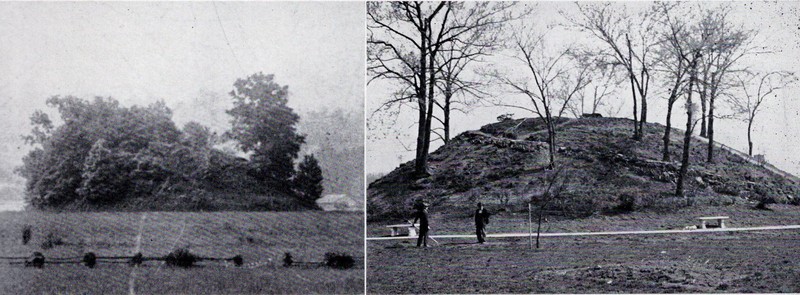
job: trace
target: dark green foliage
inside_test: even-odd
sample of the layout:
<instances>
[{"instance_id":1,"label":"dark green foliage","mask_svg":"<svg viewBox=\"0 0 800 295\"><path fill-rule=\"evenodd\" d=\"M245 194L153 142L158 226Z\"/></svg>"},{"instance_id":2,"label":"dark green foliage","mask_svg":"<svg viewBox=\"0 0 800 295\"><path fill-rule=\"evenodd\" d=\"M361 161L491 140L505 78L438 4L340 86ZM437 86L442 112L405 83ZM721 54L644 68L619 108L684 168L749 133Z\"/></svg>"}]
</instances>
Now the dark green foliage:
<instances>
[{"instance_id":1,"label":"dark green foliage","mask_svg":"<svg viewBox=\"0 0 800 295\"><path fill-rule=\"evenodd\" d=\"M258 73L250 76L245 79L238 79L234 85L234 89L230 93L235 107L226 112L233 117L231 129L226 133L228 137L237 141L239 148L246 152L252 152L250 160L255 177L270 185L288 190L294 173L294 161L297 157L301 146L304 142L304 137L296 133L295 127L300 117L287 105L288 99L288 86L282 86L274 82L274 76Z\"/></svg>"},{"instance_id":2,"label":"dark green foliage","mask_svg":"<svg viewBox=\"0 0 800 295\"><path fill-rule=\"evenodd\" d=\"M325 265L332 268L341 269L349 269L353 267L355 263L354 259L351 255L329 252L325 254L324 261Z\"/></svg>"},{"instance_id":3,"label":"dark green foliage","mask_svg":"<svg viewBox=\"0 0 800 295\"><path fill-rule=\"evenodd\" d=\"M322 197L322 169L320 169L319 164L314 156L315 155L305 155L303 160L297 168L297 176L294 180L296 192L297 196L302 204L309 208L318 208L315 201L321 197Z\"/></svg>"}]
</instances>

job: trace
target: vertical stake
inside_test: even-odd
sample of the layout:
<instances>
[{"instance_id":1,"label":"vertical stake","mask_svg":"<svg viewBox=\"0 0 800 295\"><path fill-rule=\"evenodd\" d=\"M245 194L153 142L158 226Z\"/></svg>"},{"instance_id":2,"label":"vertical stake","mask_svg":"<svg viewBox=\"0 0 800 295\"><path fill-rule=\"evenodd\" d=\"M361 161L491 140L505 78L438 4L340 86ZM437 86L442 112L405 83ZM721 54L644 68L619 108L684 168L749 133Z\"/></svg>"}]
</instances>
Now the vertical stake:
<instances>
[{"instance_id":1,"label":"vertical stake","mask_svg":"<svg viewBox=\"0 0 800 295\"><path fill-rule=\"evenodd\" d=\"M529 204L528 202L529 220L529 249L532 249L532 211L530 202Z\"/></svg>"}]
</instances>

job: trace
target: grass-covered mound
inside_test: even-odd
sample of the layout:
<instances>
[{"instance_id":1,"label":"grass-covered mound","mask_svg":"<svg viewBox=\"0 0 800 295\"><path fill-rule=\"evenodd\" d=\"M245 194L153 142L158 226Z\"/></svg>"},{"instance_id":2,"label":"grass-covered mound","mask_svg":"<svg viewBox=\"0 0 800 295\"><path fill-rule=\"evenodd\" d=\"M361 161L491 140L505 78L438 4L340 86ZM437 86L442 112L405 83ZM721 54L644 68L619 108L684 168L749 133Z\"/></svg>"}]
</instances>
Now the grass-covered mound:
<instances>
[{"instance_id":1,"label":"grass-covered mound","mask_svg":"<svg viewBox=\"0 0 800 295\"><path fill-rule=\"evenodd\" d=\"M566 186L560 198L551 202L547 209L564 215L577 216L635 210L673 210L688 206L723 205L746 202L796 202L799 191L796 183L729 151L715 149L715 163L705 163L706 143L696 138L692 142L685 197L676 197L674 193L682 150L683 131L673 129L671 136L671 162L661 162L664 126L653 123L646 124L643 141L636 141L631 138L632 120L617 118L593 118L569 119L561 118L557 124L557 164L564 167L561 174ZM548 174L547 133L544 123L539 119L518 119L504 121L483 126L480 130L464 132L429 155L429 177L413 179L413 161L405 163L384 177L370 184L368 190L368 217L372 222L408 218L414 199L425 198L439 212L446 212L458 215L469 215L478 201L513 212L527 210L527 204L531 197L543 194Z\"/></svg>"}]
</instances>

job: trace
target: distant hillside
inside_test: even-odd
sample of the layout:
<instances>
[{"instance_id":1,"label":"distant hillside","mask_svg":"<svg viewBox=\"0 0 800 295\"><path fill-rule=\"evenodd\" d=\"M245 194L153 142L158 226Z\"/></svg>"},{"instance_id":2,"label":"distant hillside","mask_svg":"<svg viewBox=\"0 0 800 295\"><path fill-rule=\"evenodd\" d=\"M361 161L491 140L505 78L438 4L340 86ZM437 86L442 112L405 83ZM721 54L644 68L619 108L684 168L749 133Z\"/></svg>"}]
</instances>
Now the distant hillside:
<instances>
[{"instance_id":1,"label":"distant hillside","mask_svg":"<svg viewBox=\"0 0 800 295\"><path fill-rule=\"evenodd\" d=\"M699 138L692 139L691 165L687 182L686 197L673 196L682 149L682 131L673 129L670 148L672 162L660 162L664 125L647 123L645 138L640 143L631 138L632 120L617 118L593 118L569 119L563 118L557 126L557 162L564 167L563 174L568 184L562 198L547 209L569 216L582 216L605 212L614 212L626 202L636 210L672 210L687 206L721 205L765 200L771 202L797 202L800 190L795 182L725 149L717 149L714 164L704 162L706 145ZM476 202L481 201L496 210L525 211L529 197L542 193L547 163L546 129L541 119L516 119L487 125L476 131L467 131L455 137L447 144L430 154L430 177L415 180L410 177L413 167L413 161L405 163L387 175L371 183L368 188L368 218L373 221L408 217L414 199L425 198L439 213L468 214Z\"/></svg>"}]
</instances>

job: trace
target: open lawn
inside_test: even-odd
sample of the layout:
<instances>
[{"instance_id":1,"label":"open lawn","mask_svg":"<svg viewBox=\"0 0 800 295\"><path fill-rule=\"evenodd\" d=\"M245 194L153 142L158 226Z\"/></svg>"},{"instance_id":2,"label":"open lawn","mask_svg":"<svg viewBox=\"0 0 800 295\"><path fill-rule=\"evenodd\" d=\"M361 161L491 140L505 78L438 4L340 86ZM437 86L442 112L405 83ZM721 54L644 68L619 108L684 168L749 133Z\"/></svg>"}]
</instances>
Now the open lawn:
<instances>
[{"instance_id":1,"label":"open lawn","mask_svg":"<svg viewBox=\"0 0 800 295\"><path fill-rule=\"evenodd\" d=\"M2 212L0 218L0 256L28 256L35 251L41 251L47 257L79 257L89 251L101 256L129 256L136 252L137 245L145 257L163 256L176 248L185 247L198 256L228 258L241 254L245 264L239 268L228 262L203 261L196 267L186 269L169 267L158 261L148 261L137 269L124 264L98 264L93 270L81 265L62 265L48 264L42 269L29 268L4 262L0 263L0 294L62 293L81 294L128 294L132 289L138 294L247 294L270 293L363 293L364 262L363 251L363 213L289 212L209 212L76 213ZM340 270L323 267L283 267L281 261L285 252L290 252L296 261L322 261L326 252L344 253L356 257L354 269ZM33 233L31 241L26 245L22 245L22 227L30 224Z\"/></svg>"},{"instance_id":2,"label":"open lawn","mask_svg":"<svg viewBox=\"0 0 800 295\"><path fill-rule=\"evenodd\" d=\"M529 249L528 238L491 239L485 244L476 244L474 239L439 239L440 245L430 242L431 248L415 249L415 241L369 241L368 246L368 293L602 293L617 292L636 293L659 292L800 292L800 230L775 231L660 235L633 235L543 238L541 250ZM696 216L731 215L728 227L800 224L800 207L775 204L772 211L755 210L749 205L734 206L690 208L671 213L635 213L612 216L595 216L581 219L558 221L554 218L542 226L548 232L566 232L620 230L652 230L678 228L697 223ZM438 216L434 213L431 219L432 234L469 234L474 231L469 217ZM494 217L488 228L489 233L527 232L527 214L502 214ZM380 236L388 232L380 223L369 224L369 236Z\"/></svg>"}]
</instances>

